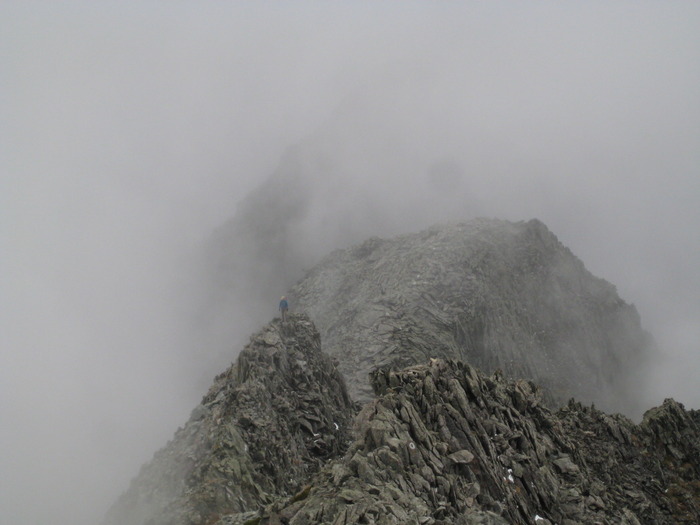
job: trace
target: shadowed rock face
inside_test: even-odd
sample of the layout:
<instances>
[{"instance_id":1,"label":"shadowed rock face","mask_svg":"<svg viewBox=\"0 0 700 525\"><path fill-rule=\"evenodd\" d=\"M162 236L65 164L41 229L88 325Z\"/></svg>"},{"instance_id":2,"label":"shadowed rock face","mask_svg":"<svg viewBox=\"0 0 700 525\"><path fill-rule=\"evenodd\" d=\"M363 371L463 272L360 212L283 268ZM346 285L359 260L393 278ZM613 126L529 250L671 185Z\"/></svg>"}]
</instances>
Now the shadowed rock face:
<instances>
[{"instance_id":1,"label":"shadowed rock face","mask_svg":"<svg viewBox=\"0 0 700 525\"><path fill-rule=\"evenodd\" d=\"M373 397L367 376L376 367L391 366L400 368L435 357L460 359L486 371L502 370L508 377L533 379L545 388L544 399L552 406L561 406L572 396L608 409L640 416L639 395L641 374L654 347L650 336L642 330L636 309L619 298L613 285L590 274L576 257L539 221L513 223L505 221L481 219L466 223L437 226L420 233L385 240L373 238L360 245L330 254L293 288L290 294L296 308L306 311L318 325L326 352L337 359L354 398L365 402Z\"/></svg>"},{"instance_id":2,"label":"shadowed rock face","mask_svg":"<svg viewBox=\"0 0 700 525\"><path fill-rule=\"evenodd\" d=\"M195 408L187 424L176 432L174 438L143 468L128 490L108 513L105 524L139 525L211 523L222 514L257 509L281 496L295 493L304 481L330 458L337 457L347 448L351 418L354 414L343 380L328 356L321 353L319 334L305 316L293 316L288 323L273 322L254 336L233 365L217 378L200 405Z\"/></svg>"}]
</instances>

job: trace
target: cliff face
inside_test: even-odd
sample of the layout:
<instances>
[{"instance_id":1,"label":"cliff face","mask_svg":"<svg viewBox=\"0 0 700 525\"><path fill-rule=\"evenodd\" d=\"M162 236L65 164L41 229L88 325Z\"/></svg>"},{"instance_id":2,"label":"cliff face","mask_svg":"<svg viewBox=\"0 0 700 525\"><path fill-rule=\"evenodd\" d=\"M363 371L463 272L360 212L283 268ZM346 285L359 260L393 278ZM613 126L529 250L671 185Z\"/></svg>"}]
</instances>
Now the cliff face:
<instances>
[{"instance_id":1,"label":"cliff face","mask_svg":"<svg viewBox=\"0 0 700 525\"><path fill-rule=\"evenodd\" d=\"M583 265L539 220L522 223L482 219L460 224L437 226L420 233L384 240L373 238L358 246L330 254L290 291L294 307L309 313L320 329L325 351L337 359L353 397L364 402L373 397L367 376L376 367L392 366L400 368L436 357L460 359L488 372L500 369L507 377L532 379L544 387L546 402L556 407L572 397L609 409L639 415L640 374L653 347L652 339L642 330L636 309L619 298L613 285L590 274Z\"/></svg>"},{"instance_id":2,"label":"cliff face","mask_svg":"<svg viewBox=\"0 0 700 525\"><path fill-rule=\"evenodd\" d=\"M544 405L538 387L528 380L509 381L498 372L488 377L469 364L453 360L435 359L402 370L378 369L370 375L375 397L360 410L349 402L344 383L333 362L320 351L318 335L308 317L295 315L285 324L275 321L256 334L233 366L216 378L213 386L171 442L155 455L108 514L105 525L226 525L397 524L436 525L457 524L606 523L645 524L698 523L700 515L700 415L671 400L647 412L640 426L619 415L609 415L573 401L555 413Z\"/></svg>"}]
</instances>

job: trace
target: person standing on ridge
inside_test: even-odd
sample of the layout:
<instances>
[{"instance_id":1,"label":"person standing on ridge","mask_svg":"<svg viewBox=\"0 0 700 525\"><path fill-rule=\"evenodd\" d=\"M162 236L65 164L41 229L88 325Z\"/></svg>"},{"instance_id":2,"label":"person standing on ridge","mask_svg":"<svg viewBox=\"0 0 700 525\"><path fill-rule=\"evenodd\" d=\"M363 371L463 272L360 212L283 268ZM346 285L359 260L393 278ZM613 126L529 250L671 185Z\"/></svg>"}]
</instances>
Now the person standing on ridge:
<instances>
[{"instance_id":1,"label":"person standing on ridge","mask_svg":"<svg viewBox=\"0 0 700 525\"><path fill-rule=\"evenodd\" d=\"M279 311L281 312L282 322L286 322L287 318L287 314L289 307L288 300L287 302L286 296L282 296L279 305Z\"/></svg>"}]
</instances>

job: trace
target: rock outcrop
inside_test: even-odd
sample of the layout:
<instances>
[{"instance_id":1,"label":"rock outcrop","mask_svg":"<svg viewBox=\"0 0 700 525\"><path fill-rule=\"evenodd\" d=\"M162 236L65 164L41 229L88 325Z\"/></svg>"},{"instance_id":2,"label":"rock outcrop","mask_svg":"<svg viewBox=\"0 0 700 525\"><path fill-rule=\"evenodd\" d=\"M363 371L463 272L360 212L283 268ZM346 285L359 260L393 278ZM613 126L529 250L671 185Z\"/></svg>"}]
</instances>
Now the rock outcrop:
<instances>
[{"instance_id":1,"label":"rock outcrop","mask_svg":"<svg viewBox=\"0 0 700 525\"><path fill-rule=\"evenodd\" d=\"M290 291L293 313L286 323L276 319L255 334L232 366L218 376L187 422L141 471L105 518L104 525L196 525L507 524L699 524L700 520L700 413L670 400L646 412L639 425L620 414L605 413L592 405L640 414L637 375L654 344L641 326L636 310L619 298L613 285L595 277L538 220L518 223L483 219L461 224L437 226L421 233L384 240L375 238L351 248L331 253Z\"/></svg>"},{"instance_id":2,"label":"rock outcrop","mask_svg":"<svg viewBox=\"0 0 700 525\"><path fill-rule=\"evenodd\" d=\"M186 424L143 470L109 513L105 525L290 525L411 524L420 525L475 524L692 524L700 522L700 414L670 400L646 413L639 426L622 415L610 415L572 400L555 413L544 405L540 389L531 381L506 379L498 372L488 376L464 362L434 358L402 370L381 367L370 374L375 397L360 410L350 402L343 380L333 362L321 352L318 332L307 317L294 314L286 324L276 320L256 334L233 366L220 375Z\"/></svg>"},{"instance_id":3,"label":"rock outcrop","mask_svg":"<svg viewBox=\"0 0 700 525\"><path fill-rule=\"evenodd\" d=\"M641 375L655 344L641 326L636 309L619 298L613 285L588 273L583 264L538 220L516 223L492 219L480 219L465 223L435 226L423 232L383 240L376 237L352 248L335 251L319 263L290 292L293 306L308 313L320 329L325 351L338 360L353 398L365 402L373 397L367 376L376 367L402 368L435 357L463 360L489 373L500 369L507 377L532 379L544 387L544 399L555 408L571 397L612 410L641 416L640 395Z\"/></svg>"},{"instance_id":4,"label":"rock outcrop","mask_svg":"<svg viewBox=\"0 0 700 525\"><path fill-rule=\"evenodd\" d=\"M214 383L185 426L177 431L173 439L141 471L128 490L111 509L104 523L116 525L163 525L213 523L221 514L249 511L296 492L303 480L307 479L330 459L340 456L347 447L354 410L347 393L344 381L329 357L321 353L319 334L308 318L296 315L287 323L273 322L254 336L233 365L215 379Z\"/></svg>"},{"instance_id":5,"label":"rock outcrop","mask_svg":"<svg viewBox=\"0 0 700 525\"><path fill-rule=\"evenodd\" d=\"M343 458L330 463L310 481L307 489L293 498L263 510L252 523L303 525L400 524L431 525L464 524L668 524L697 523L700 518L700 448L699 412L687 411L672 399L648 413L639 427L621 415L609 415L573 401L556 413L543 406L536 385L527 381L507 381L498 375L487 377L467 364L439 359L398 372L379 370L372 375L377 398L365 406L356 419L356 438ZM218 524L235 523L233 515Z\"/></svg>"}]
</instances>

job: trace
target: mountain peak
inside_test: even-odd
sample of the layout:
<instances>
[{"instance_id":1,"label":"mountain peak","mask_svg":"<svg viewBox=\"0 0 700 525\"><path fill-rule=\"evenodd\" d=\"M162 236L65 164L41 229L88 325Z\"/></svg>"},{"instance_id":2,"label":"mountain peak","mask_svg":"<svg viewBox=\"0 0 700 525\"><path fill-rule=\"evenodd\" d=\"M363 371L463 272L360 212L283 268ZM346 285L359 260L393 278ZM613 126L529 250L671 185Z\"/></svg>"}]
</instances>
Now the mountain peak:
<instances>
[{"instance_id":1,"label":"mountain peak","mask_svg":"<svg viewBox=\"0 0 700 525\"><path fill-rule=\"evenodd\" d=\"M300 479L306 479L328 460L341 455L348 445L353 409L343 379L328 356L321 352L319 334L306 315L291 315L288 322L274 321L255 334L234 364L218 376L200 404L193 411L188 423L176 432L174 438L145 465L129 489L109 512L105 524L135 524L210 523L213 517L223 513L243 512L271 502L275 498L293 493L300 489Z\"/></svg>"},{"instance_id":2,"label":"mountain peak","mask_svg":"<svg viewBox=\"0 0 700 525\"><path fill-rule=\"evenodd\" d=\"M368 240L330 253L288 292L292 312L287 322L275 319L253 335L235 363L219 375L184 427L144 468L109 512L104 525L332 525L408 523L419 525L567 523L694 524L700 518L699 473L700 416L672 400L646 412L639 426L623 415L603 412L598 408L641 415L639 374L654 347L634 308L619 297L613 285L592 275L543 223L479 219L467 222L437 225L417 233Z\"/></svg>"},{"instance_id":3,"label":"mountain peak","mask_svg":"<svg viewBox=\"0 0 700 525\"><path fill-rule=\"evenodd\" d=\"M617 411L640 414L638 376L654 347L650 336L642 330L636 309L619 298L613 285L594 276L539 220L515 223L493 219L477 219L470 222L438 225L423 231L387 239L372 238L354 247L333 252L312 269L289 293L298 309L309 313L320 329L326 351L337 359L354 398L365 401L373 397L367 376L376 366L402 367L437 357L461 359L486 371L501 370L509 377L533 379L545 388L545 397L551 406L561 405L572 396Z\"/></svg>"}]
</instances>

